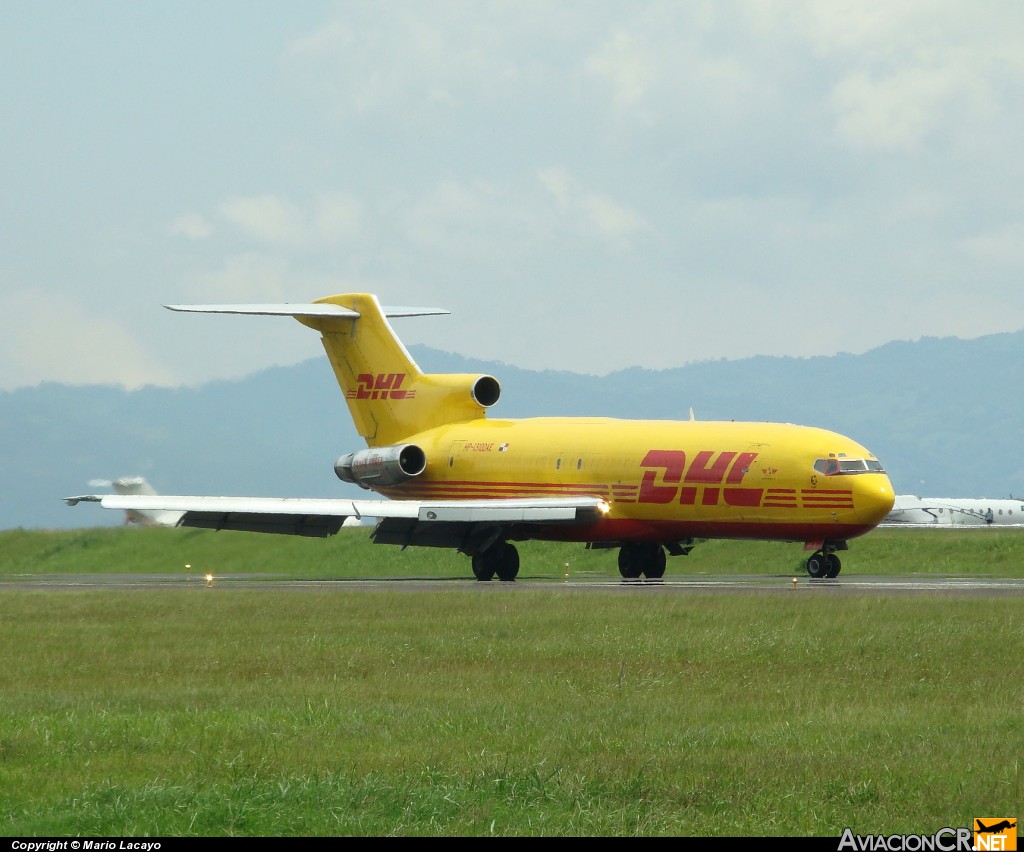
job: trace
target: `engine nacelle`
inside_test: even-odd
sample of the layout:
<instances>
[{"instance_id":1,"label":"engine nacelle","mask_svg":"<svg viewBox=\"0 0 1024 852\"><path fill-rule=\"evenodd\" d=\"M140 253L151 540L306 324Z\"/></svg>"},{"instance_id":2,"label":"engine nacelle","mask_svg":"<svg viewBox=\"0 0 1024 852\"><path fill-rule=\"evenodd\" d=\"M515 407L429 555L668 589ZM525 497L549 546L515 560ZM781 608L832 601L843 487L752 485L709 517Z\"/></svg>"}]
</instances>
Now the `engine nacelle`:
<instances>
[{"instance_id":1,"label":"engine nacelle","mask_svg":"<svg viewBox=\"0 0 1024 852\"><path fill-rule=\"evenodd\" d=\"M488 408L494 405L498 400L500 396L500 384L494 377L487 375L483 375L474 380L471 386L471 395L474 401L483 407Z\"/></svg>"},{"instance_id":2,"label":"engine nacelle","mask_svg":"<svg viewBox=\"0 0 1024 852\"><path fill-rule=\"evenodd\" d=\"M353 483L365 488L398 485L422 473L426 466L426 457L424 451L413 443L393 446L373 448L343 455L336 461L334 468L336 475L343 481Z\"/></svg>"}]
</instances>

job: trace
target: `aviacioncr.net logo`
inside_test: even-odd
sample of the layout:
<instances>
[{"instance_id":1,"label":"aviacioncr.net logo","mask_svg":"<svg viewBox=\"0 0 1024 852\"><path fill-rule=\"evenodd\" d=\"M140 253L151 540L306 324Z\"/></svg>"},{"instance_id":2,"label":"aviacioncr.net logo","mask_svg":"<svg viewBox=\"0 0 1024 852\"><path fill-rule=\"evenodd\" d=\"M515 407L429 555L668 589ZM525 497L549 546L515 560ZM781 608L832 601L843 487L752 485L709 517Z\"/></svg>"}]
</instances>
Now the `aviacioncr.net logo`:
<instances>
[{"instance_id":1,"label":"aviacioncr.net logo","mask_svg":"<svg viewBox=\"0 0 1024 852\"><path fill-rule=\"evenodd\" d=\"M852 852L973 852L972 840L973 834L970 829L962 828L944 827L932 835L905 834L881 835L854 835L850 828L844 829L837 850L852 850Z\"/></svg>"}]
</instances>

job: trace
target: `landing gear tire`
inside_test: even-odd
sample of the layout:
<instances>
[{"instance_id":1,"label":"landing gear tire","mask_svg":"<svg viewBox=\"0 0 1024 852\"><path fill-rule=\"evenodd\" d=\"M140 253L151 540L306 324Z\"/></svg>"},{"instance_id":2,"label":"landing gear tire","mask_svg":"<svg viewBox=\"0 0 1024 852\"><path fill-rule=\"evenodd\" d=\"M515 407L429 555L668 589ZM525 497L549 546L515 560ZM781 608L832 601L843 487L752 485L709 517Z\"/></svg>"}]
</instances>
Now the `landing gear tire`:
<instances>
[{"instance_id":1,"label":"landing gear tire","mask_svg":"<svg viewBox=\"0 0 1024 852\"><path fill-rule=\"evenodd\" d=\"M642 575L650 579L659 579L663 577L666 566L666 554L664 549L659 543L641 542L629 542L621 545L618 557L618 564L620 575L625 579L639 579Z\"/></svg>"},{"instance_id":2,"label":"landing gear tire","mask_svg":"<svg viewBox=\"0 0 1024 852\"><path fill-rule=\"evenodd\" d=\"M831 578L835 578L840 573L841 567L840 559L833 552L825 556L827 564L826 571L826 577Z\"/></svg>"},{"instance_id":3,"label":"landing gear tire","mask_svg":"<svg viewBox=\"0 0 1024 852\"><path fill-rule=\"evenodd\" d=\"M519 555L515 546L507 542L502 542L495 545L492 549L498 550L496 571L499 580L509 582L514 581L517 577L520 565Z\"/></svg>"},{"instance_id":4,"label":"landing gear tire","mask_svg":"<svg viewBox=\"0 0 1024 852\"><path fill-rule=\"evenodd\" d=\"M651 555L651 558L643 572L648 579L662 579L665 573L667 557L664 548L658 545Z\"/></svg>"},{"instance_id":5,"label":"landing gear tire","mask_svg":"<svg viewBox=\"0 0 1024 852\"><path fill-rule=\"evenodd\" d=\"M806 561L806 571L811 578L818 579L824 578L828 576L828 557L823 553L819 551L811 555Z\"/></svg>"},{"instance_id":6,"label":"landing gear tire","mask_svg":"<svg viewBox=\"0 0 1024 852\"><path fill-rule=\"evenodd\" d=\"M506 541L497 542L487 549L476 553L472 555L472 569L477 581L491 581L496 574L499 580L508 582L514 581L518 574L520 563L518 552L514 545Z\"/></svg>"},{"instance_id":7,"label":"landing gear tire","mask_svg":"<svg viewBox=\"0 0 1024 852\"><path fill-rule=\"evenodd\" d=\"M488 558L486 552L480 552L472 555L472 567L473 573L478 581L488 581L492 580L495 574L495 569Z\"/></svg>"}]
</instances>

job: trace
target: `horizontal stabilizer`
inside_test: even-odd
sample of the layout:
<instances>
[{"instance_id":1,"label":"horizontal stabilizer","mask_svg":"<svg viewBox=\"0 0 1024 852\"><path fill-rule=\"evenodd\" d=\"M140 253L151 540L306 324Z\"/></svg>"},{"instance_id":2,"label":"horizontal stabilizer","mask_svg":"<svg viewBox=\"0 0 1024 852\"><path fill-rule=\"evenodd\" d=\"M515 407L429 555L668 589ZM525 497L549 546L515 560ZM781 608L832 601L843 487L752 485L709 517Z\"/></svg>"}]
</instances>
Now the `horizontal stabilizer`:
<instances>
[{"instance_id":1,"label":"horizontal stabilizer","mask_svg":"<svg viewBox=\"0 0 1024 852\"><path fill-rule=\"evenodd\" d=\"M357 318L361 315L356 311L331 303L291 304L279 304L225 305L165 305L164 307L174 311L212 313L325 318ZM403 317L441 315L448 315L450 311L434 308L394 306L380 308L386 317Z\"/></svg>"}]
</instances>

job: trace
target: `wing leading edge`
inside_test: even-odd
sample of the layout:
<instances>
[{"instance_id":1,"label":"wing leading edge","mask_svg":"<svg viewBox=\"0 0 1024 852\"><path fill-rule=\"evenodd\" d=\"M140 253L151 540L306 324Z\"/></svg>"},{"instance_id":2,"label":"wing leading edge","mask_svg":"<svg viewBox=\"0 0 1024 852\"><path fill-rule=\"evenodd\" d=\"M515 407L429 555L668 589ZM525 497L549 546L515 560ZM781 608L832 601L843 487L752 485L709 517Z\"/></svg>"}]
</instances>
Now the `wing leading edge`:
<instances>
[{"instance_id":1,"label":"wing leading edge","mask_svg":"<svg viewBox=\"0 0 1024 852\"><path fill-rule=\"evenodd\" d=\"M347 518L375 518L380 521L373 537L379 543L415 544L433 546L451 546L489 529L514 525L557 524L569 525L594 523L607 512L607 503L600 498L582 497L539 499L502 499L443 501L351 500L327 498L203 497L104 494L64 497L68 506L83 502L99 503L103 508L142 511L170 511L183 513L177 525L212 529L327 537L337 533Z\"/></svg>"}]
</instances>

